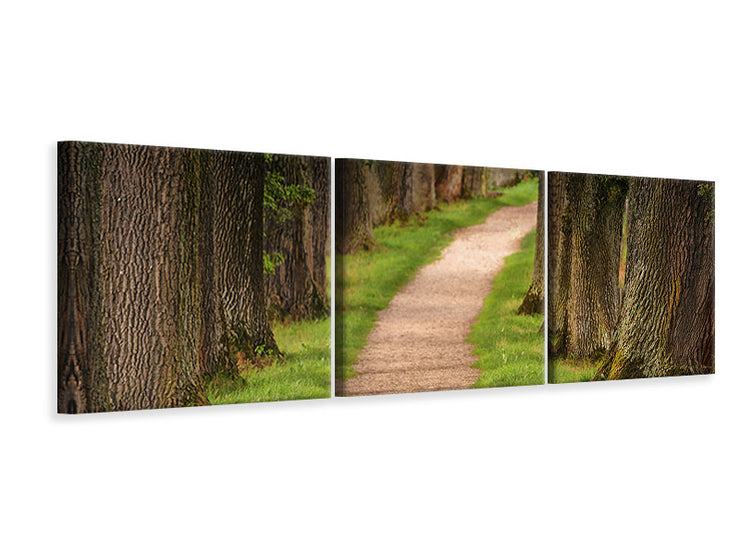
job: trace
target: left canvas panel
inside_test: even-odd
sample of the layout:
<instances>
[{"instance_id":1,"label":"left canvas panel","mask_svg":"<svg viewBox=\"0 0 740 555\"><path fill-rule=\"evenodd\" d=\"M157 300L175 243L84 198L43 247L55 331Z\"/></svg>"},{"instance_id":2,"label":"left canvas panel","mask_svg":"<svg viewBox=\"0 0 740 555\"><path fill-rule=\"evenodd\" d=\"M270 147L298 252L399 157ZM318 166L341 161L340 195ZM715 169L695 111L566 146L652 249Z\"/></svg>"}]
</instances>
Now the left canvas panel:
<instances>
[{"instance_id":1,"label":"left canvas panel","mask_svg":"<svg viewBox=\"0 0 740 555\"><path fill-rule=\"evenodd\" d=\"M318 157L69 141L58 143L58 413L102 412L331 397L331 373L328 266L330 227L330 158Z\"/></svg>"}]
</instances>

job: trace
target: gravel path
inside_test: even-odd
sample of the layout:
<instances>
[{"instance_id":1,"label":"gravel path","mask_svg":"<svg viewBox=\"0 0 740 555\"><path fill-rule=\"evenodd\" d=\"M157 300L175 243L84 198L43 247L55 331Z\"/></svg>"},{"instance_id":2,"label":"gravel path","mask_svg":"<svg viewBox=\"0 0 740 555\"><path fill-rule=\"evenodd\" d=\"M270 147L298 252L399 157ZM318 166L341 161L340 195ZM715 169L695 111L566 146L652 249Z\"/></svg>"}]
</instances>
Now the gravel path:
<instances>
[{"instance_id":1,"label":"gravel path","mask_svg":"<svg viewBox=\"0 0 740 555\"><path fill-rule=\"evenodd\" d=\"M484 223L459 230L451 244L443 251L439 260L422 268L418 275L394 297L388 307L379 313L379 317L355 366L356 376L344 381L344 396L461 389L469 388L476 380L480 371L471 367L478 360L472 353L473 346L465 341L483 305L483 301L490 292L491 282L503 266L504 258L519 249L521 238L536 226L537 202L521 207L504 207L491 214Z\"/></svg>"}]
</instances>

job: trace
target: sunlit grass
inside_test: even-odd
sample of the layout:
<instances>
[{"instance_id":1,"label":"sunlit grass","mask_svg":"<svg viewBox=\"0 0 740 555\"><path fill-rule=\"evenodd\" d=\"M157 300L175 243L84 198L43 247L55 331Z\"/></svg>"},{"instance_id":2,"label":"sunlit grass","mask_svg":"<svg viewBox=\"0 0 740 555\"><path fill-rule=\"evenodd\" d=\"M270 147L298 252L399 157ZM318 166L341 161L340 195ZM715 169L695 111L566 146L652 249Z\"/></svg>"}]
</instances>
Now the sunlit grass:
<instances>
[{"instance_id":1,"label":"sunlit grass","mask_svg":"<svg viewBox=\"0 0 740 555\"><path fill-rule=\"evenodd\" d=\"M586 360L566 359L558 359L550 358L548 362L548 383L569 383L590 381L595 375L598 370L599 363Z\"/></svg>"},{"instance_id":2,"label":"sunlit grass","mask_svg":"<svg viewBox=\"0 0 740 555\"><path fill-rule=\"evenodd\" d=\"M276 341L284 356L261 368L255 367L238 377L216 376L209 381L206 392L209 402L213 404L226 404L330 397L331 390L330 363L330 318L324 318L319 320L272 324Z\"/></svg>"},{"instance_id":3,"label":"sunlit grass","mask_svg":"<svg viewBox=\"0 0 740 555\"><path fill-rule=\"evenodd\" d=\"M516 315L517 311L529 288L533 267L536 231L532 231L522 239L521 250L507 257L503 269L494 279L491 292L485 300L483 308L468 340L475 345L474 353L480 359L474 366L482 371L474 387L481 388L543 384L545 380L544 371L544 338L541 329L544 319L544 315Z\"/></svg>"}]
</instances>

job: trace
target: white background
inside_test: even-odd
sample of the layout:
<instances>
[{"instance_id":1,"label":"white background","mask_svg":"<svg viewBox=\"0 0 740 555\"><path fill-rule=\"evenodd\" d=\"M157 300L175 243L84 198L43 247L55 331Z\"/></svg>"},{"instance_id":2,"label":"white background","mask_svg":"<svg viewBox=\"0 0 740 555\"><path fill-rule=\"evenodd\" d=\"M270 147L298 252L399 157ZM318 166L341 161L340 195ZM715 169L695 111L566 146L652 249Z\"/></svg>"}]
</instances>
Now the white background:
<instances>
[{"instance_id":1,"label":"white background","mask_svg":"<svg viewBox=\"0 0 740 555\"><path fill-rule=\"evenodd\" d=\"M725 2L509 2L503 7L467 2L264 2L118 2L7 2L0 13L2 165L2 426L0 550L6 553L568 553L738 553L738 366L733 356L738 311L736 278L738 178L738 19ZM67 139L117 142L710 179L717 181L717 375L709 377L298 402L71 417L55 416L55 141Z\"/></svg>"}]
</instances>

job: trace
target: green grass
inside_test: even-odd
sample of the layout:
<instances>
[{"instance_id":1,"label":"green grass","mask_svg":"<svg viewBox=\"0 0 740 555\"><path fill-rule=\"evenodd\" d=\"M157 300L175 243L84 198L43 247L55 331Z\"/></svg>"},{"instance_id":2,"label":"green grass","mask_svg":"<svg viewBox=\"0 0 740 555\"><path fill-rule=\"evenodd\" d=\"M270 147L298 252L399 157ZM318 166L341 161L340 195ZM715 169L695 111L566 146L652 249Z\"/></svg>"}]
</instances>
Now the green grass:
<instances>
[{"instance_id":1,"label":"green grass","mask_svg":"<svg viewBox=\"0 0 740 555\"><path fill-rule=\"evenodd\" d=\"M544 338L540 329L544 320L544 315L517 315L516 312L529 288L533 267L536 232L532 231L523 238L521 245L522 249L506 258L504 267L494 279L491 292L484 302L484 307L472 329L468 340L475 345L473 353L480 358L474 366L482 371L473 387L480 388L544 384Z\"/></svg>"},{"instance_id":2,"label":"green grass","mask_svg":"<svg viewBox=\"0 0 740 555\"><path fill-rule=\"evenodd\" d=\"M566 359L554 359L550 358L548 362L548 383L569 383L590 381L596 373L598 369L598 362L594 362L586 360Z\"/></svg>"},{"instance_id":3,"label":"green grass","mask_svg":"<svg viewBox=\"0 0 740 555\"><path fill-rule=\"evenodd\" d=\"M327 398L331 396L330 347L330 318L284 323L276 323L272 325L276 341L284 356L261 368L253 368L245 375L234 377L219 375L210 379L206 388L207 398L211 404L224 404L318 398Z\"/></svg>"},{"instance_id":4,"label":"green grass","mask_svg":"<svg viewBox=\"0 0 740 555\"><path fill-rule=\"evenodd\" d=\"M496 198L479 198L448 204L441 204L438 208L424 214L410 218L408 222L396 222L388 226L381 226L374 229L376 239L381 246L375 249L337 257L337 304L337 359L336 372L338 379L354 376L353 367L377 318L378 311L386 308L395 294L412 279L421 267L435 260L452 239L451 232L457 229L482 223L489 214L504 206L511 205L524 205L537 200L538 184L536 178L522 182L515 187L502 190L503 194Z\"/></svg>"}]
</instances>

